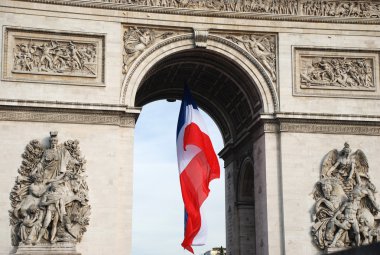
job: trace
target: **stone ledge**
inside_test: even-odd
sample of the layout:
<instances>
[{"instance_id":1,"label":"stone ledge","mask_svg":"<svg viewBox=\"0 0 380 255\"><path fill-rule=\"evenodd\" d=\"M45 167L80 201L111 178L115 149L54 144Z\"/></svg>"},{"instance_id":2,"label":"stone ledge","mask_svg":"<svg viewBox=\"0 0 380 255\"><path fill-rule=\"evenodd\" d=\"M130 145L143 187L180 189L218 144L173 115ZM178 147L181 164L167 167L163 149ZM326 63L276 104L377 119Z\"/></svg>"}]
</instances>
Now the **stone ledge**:
<instances>
[{"instance_id":1,"label":"stone ledge","mask_svg":"<svg viewBox=\"0 0 380 255\"><path fill-rule=\"evenodd\" d=\"M64 242L60 243L56 243L54 244L46 243L34 245L30 245L20 244L17 249L17 252L14 254L21 255L37 255L35 254L44 255L81 255L81 253L76 252L76 248L75 244L71 243Z\"/></svg>"},{"instance_id":2,"label":"stone ledge","mask_svg":"<svg viewBox=\"0 0 380 255\"><path fill-rule=\"evenodd\" d=\"M125 111L112 110L102 110L80 109L51 108L35 107L27 107L5 106L0 106L0 121L14 121L37 122L59 123L82 124L109 125L114 125L122 127L134 127L136 120L138 117L138 112L123 110Z\"/></svg>"},{"instance_id":3,"label":"stone ledge","mask_svg":"<svg viewBox=\"0 0 380 255\"><path fill-rule=\"evenodd\" d=\"M265 114L261 114L261 122L264 123L264 132L269 133L287 132L298 133L312 133L335 134L364 135L369 135L380 136L380 116L368 115L321 114L301 113L291 113L281 112L283 113Z\"/></svg>"}]
</instances>

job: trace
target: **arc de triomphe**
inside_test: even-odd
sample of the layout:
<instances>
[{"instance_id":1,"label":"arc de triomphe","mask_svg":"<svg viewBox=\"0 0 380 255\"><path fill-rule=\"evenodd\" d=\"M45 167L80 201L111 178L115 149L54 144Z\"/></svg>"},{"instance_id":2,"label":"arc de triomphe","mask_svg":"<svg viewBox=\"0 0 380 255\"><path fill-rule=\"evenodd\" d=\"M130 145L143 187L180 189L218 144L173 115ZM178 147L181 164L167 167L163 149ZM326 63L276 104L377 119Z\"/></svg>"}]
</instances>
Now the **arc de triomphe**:
<instances>
[{"instance_id":1,"label":"arc de triomphe","mask_svg":"<svg viewBox=\"0 0 380 255\"><path fill-rule=\"evenodd\" d=\"M367 0L323 1L295 0L1 0L0 7L1 40L0 129L2 166L0 173L0 254L50 254L66 252L86 254L131 254L131 242L134 127L141 109L146 104L159 99L177 99L181 97L184 81L188 82L198 103L214 119L221 131L225 146L219 155L225 160L227 252L231 255L320 254L380 240L377 215L378 209L376 187L380 187L380 85L379 81L380 23L380 2Z\"/></svg>"}]
</instances>

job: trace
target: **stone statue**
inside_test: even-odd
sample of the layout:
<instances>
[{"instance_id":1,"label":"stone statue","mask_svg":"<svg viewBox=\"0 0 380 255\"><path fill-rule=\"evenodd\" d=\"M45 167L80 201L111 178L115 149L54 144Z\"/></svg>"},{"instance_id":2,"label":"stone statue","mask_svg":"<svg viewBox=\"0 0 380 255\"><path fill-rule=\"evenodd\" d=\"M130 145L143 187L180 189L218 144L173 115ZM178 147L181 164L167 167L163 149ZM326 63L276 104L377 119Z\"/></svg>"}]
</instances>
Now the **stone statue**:
<instances>
[{"instance_id":1,"label":"stone statue","mask_svg":"<svg viewBox=\"0 0 380 255\"><path fill-rule=\"evenodd\" d=\"M9 212L10 214L12 245L17 246L21 244L25 246L31 245L48 244L52 245L57 242L63 242L75 244L80 241L89 223L90 207L88 204L88 188L86 183L85 166L86 161L81 155L79 147L79 142L76 140L69 140L62 144L58 143L58 132L50 132L49 146L46 150L41 143L36 140L32 140L26 147L23 157L23 161L19 171L19 175L11 192L10 197L12 208Z\"/></svg>"},{"instance_id":2,"label":"stone statue","mask_svg":"<svg viewBox=\"0 0 380 255\"><path fill-rule=\"evenodd\" d=\"M375 217L380 209L375 197L376 189L370 180L368 173L369 168L366 156L363 151L358 150L352 154L349 144L345 143L343 149L339 151L335 149L329 152L324 158L322 163L320 180L316 184L313 192L315 201L314 224L312 227L312 234L315 244L322 249L345 248L354 246L358 246L371 243L378 234L377 228L380 224L377 222Z\"/></svg>"}]
</instances>

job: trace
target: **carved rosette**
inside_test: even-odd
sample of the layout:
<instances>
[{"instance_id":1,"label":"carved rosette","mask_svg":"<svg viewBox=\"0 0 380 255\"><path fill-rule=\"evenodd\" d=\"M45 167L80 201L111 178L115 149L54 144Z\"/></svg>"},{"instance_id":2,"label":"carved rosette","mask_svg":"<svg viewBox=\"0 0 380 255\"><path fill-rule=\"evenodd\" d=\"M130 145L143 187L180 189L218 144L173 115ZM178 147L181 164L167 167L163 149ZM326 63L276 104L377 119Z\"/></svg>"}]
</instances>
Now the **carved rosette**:
<instances>
[{"instance_id":1,"label":"carved rosette","mask_svg":"<svg viewBox=\"0 0 380 255\"><path fill-rule=\"evenodd\" d=\"M11 208L9 212L11 228L11 235L12 245L17 247L24 252L38 249L47 251L53 248L57 250L75 252L75 244L80 241L89 224L90 208L88 201L88 187L86 181L85 159L81 154L78 140L68 140L62 144L58 144L57 132L50 132L50 144L48 149L37 140L33 140L26 146L25 151L22 155L23 161L18 171L19 175L16 179L15 184L10 194Z\"/></svg>"},{"instance_id":2,"label":"carved rosette","mask_svg":"<svg viewBox=\"0 0 380 255\"><path fill-rule=\"evenodd\" d=\"M178 32L172 31L168 31L157 29L150 28L146 27L127 27L124 33L123 39L124 43L123 64L123 73L126 74L129 68L132 64L146 49L159 42L167 38L178 34Z\"/></svg>"},{"instance_id":3,"label":"carved rosette","mask_svg":"<svg viewBox=\"0 0 380 255\"><path fill-rule=\"evenodd\" d=\"M270 75L273 82L277 81L276 58L277 46L276 35L272 34L268 34L254 33L256 34L232 35L234 34L228 35L222 35L226 38L232 41L238 45L243 48L253 56L263 67Z\"/></svg>"},{"instance_id":4,"label":"carved rosette","mask_svg":"<svg viewBox=\"0 0 380 255\"><path fill-rule=\"evenodd\" d=\"M345 143L343 149L339 151L335 149L329 152L324 158L322 162L320 180L315 184L313 195L315 202L315 206L313 214L314 222L311 231L314 242L316 246L329 252L339 249L364 245L379 241L380 237L379 220L376 216L380 210L380 207L375 198L376 188L370 180L368 172L369 168L366 156L363 151L359 150L352 153L349 144Z\"/></svg>"}]
</instances>

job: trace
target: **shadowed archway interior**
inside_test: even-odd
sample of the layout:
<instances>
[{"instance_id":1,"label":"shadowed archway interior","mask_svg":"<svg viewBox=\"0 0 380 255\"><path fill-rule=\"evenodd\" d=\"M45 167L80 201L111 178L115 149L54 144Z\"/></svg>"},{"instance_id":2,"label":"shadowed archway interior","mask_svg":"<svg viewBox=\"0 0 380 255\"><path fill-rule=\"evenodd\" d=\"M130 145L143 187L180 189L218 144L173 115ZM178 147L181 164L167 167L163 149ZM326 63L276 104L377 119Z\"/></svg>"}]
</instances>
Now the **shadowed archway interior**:
<instances>
[{"instance_id":1,"label":"shadowed archway interior","mask_svg":"<svg viewBox=\"0 0 380 255\"><path fill-rule=\"evenodd\" d=\"M214 52L204 49L194 49L180 52L163 59L151 68L144 78L137 92L136 99L136 106L142 106L153 101L164 99L181 99L183 91L184 83L188 84L197 103L214 119L221 131L225 144L237 141L243 135L250 130L254 120L257 118L262 108L262 102L258 93L255 85L246 73L235 65L232 61Z\"/></svg>"}]
</instances>

